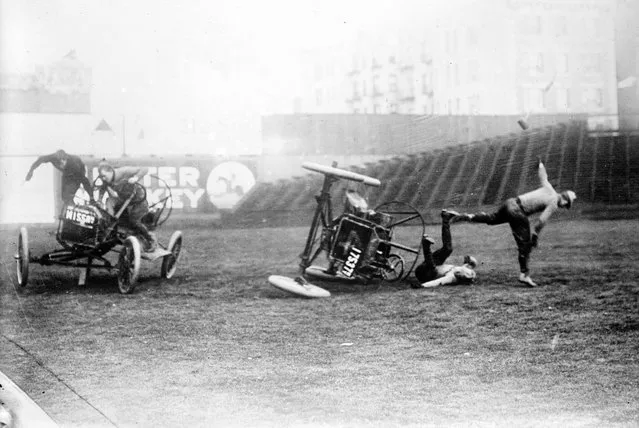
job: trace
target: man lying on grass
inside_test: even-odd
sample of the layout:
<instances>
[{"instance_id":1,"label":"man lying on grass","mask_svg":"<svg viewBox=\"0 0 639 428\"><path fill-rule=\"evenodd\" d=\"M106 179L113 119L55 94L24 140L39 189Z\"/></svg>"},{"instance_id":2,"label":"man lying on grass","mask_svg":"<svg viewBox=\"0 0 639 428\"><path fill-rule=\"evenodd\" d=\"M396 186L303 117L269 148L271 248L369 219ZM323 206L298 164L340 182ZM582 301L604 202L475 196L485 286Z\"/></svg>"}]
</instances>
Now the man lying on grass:
<instances>
[{"instance_id":1,"label":"man lying on grass","mask_svg":"<svg viewBox=\"0 0 639 428\"><path fill-rule=\"evenodd\" d=\"M452 244L452 239L450 231L450 219L460 214L453 211L443 210L441 214L442 218L442 247L434 252L431 252L431 245L436 242L426 234L422 237L422 248L424 256L424 261L415 270L415 275L419 282L414 288L429 288L444 285L471 284L474 280L476 276L474 269L477 264L477 260L473 257L467 254L464 258L464 264L460 266L444 263L452 253L453 249Z\"/></svg>"}]
</instances>

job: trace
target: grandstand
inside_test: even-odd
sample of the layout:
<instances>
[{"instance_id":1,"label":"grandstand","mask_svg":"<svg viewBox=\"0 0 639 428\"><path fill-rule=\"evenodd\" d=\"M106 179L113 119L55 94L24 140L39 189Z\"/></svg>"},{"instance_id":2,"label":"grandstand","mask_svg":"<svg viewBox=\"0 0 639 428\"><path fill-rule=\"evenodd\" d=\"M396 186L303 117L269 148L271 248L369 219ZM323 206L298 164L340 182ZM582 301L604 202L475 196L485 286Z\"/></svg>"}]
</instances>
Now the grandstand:
<instances>
[{"instance_id":1,"label":"grandstand","mask_svg":"<svg viewBox=\"0 0 639 428\"><path fill-rule=\"evenodd\" d=\"M551 182L556 189L574 189L578 196L578 204L573 212L583 215L614 211L633 215L633 205L639 204L639 136L632 133L589 134L587 122L582 119L568 122L424 152L404 155L356 166L339 165L341 167L379 178L383 185L377 189L362 189L372 206L388 200L397 200L409 203L422 212L429 221L438 222L440 210L444 207L466 210L489 209L507 198L538 187L537 158L544 161ZM259 183L242 200L227 221L229 225L281 225L306 224L314 207L314 197L319 191L322 178L319 174L310 174L272 183ZM342 180L335 186L334 193L339 210L345 188L359 185Z\"/></svg>"}]
</instances>

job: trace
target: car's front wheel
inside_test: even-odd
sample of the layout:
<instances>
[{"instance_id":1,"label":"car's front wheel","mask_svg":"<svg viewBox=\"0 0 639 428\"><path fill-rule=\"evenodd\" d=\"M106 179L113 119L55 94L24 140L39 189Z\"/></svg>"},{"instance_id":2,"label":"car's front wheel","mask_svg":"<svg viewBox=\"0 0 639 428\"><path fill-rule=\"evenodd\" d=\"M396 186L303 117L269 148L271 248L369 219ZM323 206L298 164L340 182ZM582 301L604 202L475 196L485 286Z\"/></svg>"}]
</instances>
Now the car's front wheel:
<instances>
[{"instance_id":1,"label":"car's front wheel","mask_svg":"<svg viewBox=\"0 0 639 428\"><path fill-rule=\"evenodd\" d=\"M139 240L133 236L128 236L122 245L120 252L118 263L118 285L119 291L123 294L129 294L133 292L139 273L141 252Z\"/></svg>"}]
</instances>

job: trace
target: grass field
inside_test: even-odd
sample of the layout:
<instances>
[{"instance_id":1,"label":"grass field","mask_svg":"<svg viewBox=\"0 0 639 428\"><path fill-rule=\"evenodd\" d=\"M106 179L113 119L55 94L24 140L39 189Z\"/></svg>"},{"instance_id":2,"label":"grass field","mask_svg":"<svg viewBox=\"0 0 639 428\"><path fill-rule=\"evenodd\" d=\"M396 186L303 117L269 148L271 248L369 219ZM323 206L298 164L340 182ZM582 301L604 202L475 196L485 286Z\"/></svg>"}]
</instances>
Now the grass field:
<instances>
[{"instance_id":1,"label":"grass field","mask_svg":"<svg viewBox=\"0 0 639 428\"><path fill-rule=\"evenodd\" d=\"M549 223L532 258L532 275L542 286L534 289L518 286L516 248L507 226L454 225L453 236L456 248L450 260L458 263L466 252L480 259L477 284L417 291L404 284L345 285L316 282L333 293L328 299L309 300L290 295L268 285L268 274L294 275L305 236L304 228L235 230L194 227L183 222L169 225L160 233L164 242L177 226L185 232L184 256L173 280L159 280L160 264L144 264L141 281L133 295L119 295L113 274L98 274L85 286L76 285L76 270L32 265L30 284L24 289L17 289L12 258L17 234L15 229L0 231L2 246L0 368L38 402L62 426L269 426L273 427L504 426L639 426L639 229L636 221L556 221ZM50 228L30 228L31 251L36 255L55 246ZM414 229L400 229L398 241L417 244ZM438 227L431 226L428 232L437 237Z\"/></svg>"}]
</instances>

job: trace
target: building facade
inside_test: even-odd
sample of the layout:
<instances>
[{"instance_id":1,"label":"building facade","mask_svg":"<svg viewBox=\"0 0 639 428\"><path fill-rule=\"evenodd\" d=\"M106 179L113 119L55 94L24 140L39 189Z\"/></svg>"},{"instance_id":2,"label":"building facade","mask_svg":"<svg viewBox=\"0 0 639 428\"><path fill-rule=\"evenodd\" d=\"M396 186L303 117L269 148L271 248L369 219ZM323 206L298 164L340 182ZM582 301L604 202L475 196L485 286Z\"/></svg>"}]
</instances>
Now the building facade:
<instances>
[{"instance_id":1,"label":"building facade","mask_svg":"<svg viewBox=\"0 0 639 428\"><path fill-rule=\"evenodd\" d=\"M446 115L501 114L590 113L613 115L617 113L617 81L615 71L615 1L608 0L494 0L489 8L483 2L457 1L439 15L410 20L402 27L381 29L373 34L362 34L355 42L332 48L329 54L318 54L306 63L318 70L333 69L334 73L316 73L306 76L306 89L298 101L296 111L302 113L333 113Z\"/></svg>"}]
</instances>

